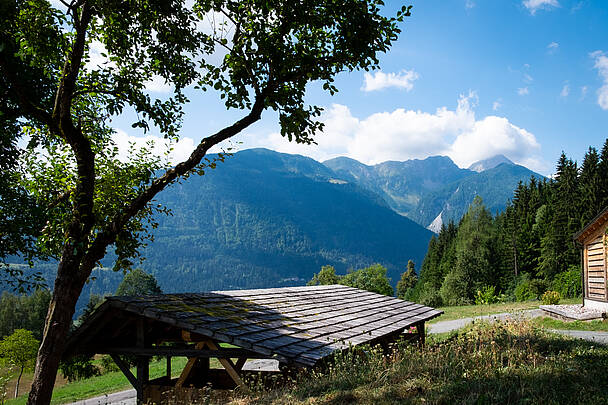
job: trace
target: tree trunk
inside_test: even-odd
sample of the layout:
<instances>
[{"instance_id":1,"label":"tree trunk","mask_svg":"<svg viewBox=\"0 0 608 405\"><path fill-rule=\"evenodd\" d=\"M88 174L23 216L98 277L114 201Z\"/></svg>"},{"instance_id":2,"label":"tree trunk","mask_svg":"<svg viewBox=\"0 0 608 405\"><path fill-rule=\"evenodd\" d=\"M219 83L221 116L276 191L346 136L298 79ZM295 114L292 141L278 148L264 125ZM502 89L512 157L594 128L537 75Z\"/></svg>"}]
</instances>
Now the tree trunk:
<instances>
[{"instance_id":1,"label":"tree trunk","mask_svg":"<svg viewBox=\"0 0 608 405\"><path fill-rule=\"evenodd\" d=\"M22 376L24 368L24 366L21 366L20 371L20 373L17 380L15 388L14 398L18 398L20 380Z\"/></svg>"},{"instance_id":2,"label":"tree trunk","mask_svg":"<svg viewBox=\"0 0 608 405\"><path fill-rule=\"evenodd\" d=\"M84 283L88 277L83 277L83 269L79 269L77 261L62 260L58 266L57 277L55 283L52 297L47 315L42 341L38 352L32 385L27 404L46 405L50 403L53 389L60 361L65 348L66 339L69 331L76 304L82 290Z\"/></svg>"}]
</instances>

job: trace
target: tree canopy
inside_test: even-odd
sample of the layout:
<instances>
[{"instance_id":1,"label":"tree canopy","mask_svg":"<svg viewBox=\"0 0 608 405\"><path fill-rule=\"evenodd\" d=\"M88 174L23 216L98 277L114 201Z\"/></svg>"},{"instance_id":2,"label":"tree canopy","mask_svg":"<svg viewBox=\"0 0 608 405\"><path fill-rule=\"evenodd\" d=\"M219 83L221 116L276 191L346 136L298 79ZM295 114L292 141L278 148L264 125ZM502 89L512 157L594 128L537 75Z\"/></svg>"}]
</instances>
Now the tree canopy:
<instances>
[{"instance_id":1,"label":"tree canopy","mask_svg":"<svg viewBox=\"0 0 608 405\"><path fill-rule=\"evenodd\" d=\"M18 369L19 373L15 389L15 398L18 397L20 380L24 371L33 366L38 349L39 341L35 339L31 331L24 329L16 329L11 335L6 337L0 341L0 358Z\"/></svg>"},{"instance_id":2,"label":"tree canopy","mask_svg":"<svg viewBox=\"0 0 608 405\"><path fill-rule=\"evenodd\" d=\"M114 1L66 0L60 10L44 0L11 0L0 3L0 115L4 148L27 145L19 150L19 164L12 166L23 189L43 218L43 228L20 229L18 217L10 224L18 237L7 252L29 254L58 259L59 263L44 337L41 345L29 402L48 403L76 301L92 271L111 246L116 255L115 270L129 269L155 224L150 215L166 209L152 201L157 194L173 182L215 167L217 162L205 157L208 150L258 121L266 108L277 112L282 136L300 143L312 143L314 132L323 128L319 118L321 107L307 104L305 93L307 83L320 82L327 93L335 93L334 77L338 72L378 67L378 54L388 51L400 32L398 25L409 12L411 6L403 6L393 18L382 15L382 0L307 0L296 2L273 0L199 0L192 3L181 0ZM158 132L171 142L178 141L189 91L213 91L226 108L242 110L242 117L216 132L205 135L186 160L173 166L144 148L131 148L127 161L121 160L113 138L112 119L128 111L135 112L132 128ZM173 91L168 97L154 98L146 88L151 81L165 82ZM16 207L16 198L6 199L8 207ZM101 59L93 56L97 48Z\"/></svg>"},{"instance_id":3,"label":"tree canopy","mask_svg":"<svg viewBox=\"0 0 608 405\"><path fill-rule=\"evenodd\" d=\"M340 284L381 294L391 296L393 295L393 289L390 284L390 280L387 276L387 269L378 263L368 267L349 272L345 275L336 275L334 266L323 266L320 272L314 275L307 285L323 285Z\"/></svg>"},{"instance_id":4,"label":"tree canopy","mask_svg":"<svg viewBox=\"0 0 608 405\"><path fill-rule=\"evenodd\" d=\"M138 268L127 274L119 285L114 295L145 295L162 294L162 290L158 285L157 281L153 275L149 274Z\"/></svg>"}]
</instances>

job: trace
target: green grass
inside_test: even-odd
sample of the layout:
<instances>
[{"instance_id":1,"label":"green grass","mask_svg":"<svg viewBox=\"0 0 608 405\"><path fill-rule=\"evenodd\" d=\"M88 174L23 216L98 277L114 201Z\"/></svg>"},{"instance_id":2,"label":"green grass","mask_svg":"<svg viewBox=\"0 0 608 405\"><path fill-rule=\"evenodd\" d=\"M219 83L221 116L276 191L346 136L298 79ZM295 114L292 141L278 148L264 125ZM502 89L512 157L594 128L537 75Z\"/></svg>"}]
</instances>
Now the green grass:
<instances>
[{"instance_id":1,"label":"green grass","mask_svg":"<svg viewBox=\"0 0 608 405\"><path fill-rule=\"evenodd\" d=\"M601 346L548 333L527 320L491 323L480 322L463 331L436 342L430 340L425 348L402 347L388 359L373 351L367 351L365 356L344 356L326 371L303 375L293 383L282 388L249 396L234 397L234 402L240 405L259 404L287 405L316 404L548 404L560 405L608 403L608 379L604 377L608 366L608 347Z\"/></svg>"},{"instance_id":2,"label":"green grass","mask_svg":"<svg viewBox=\"0 0 608 405\"><path fill-rule=\"evenodd\" d=\"M73 402L79 400L132 388L125 376L121 372L117 371L94 377L85 380L77 381L63 385L54 389L51 404L63 404ZM150 363L150 378L156 378L165 375L166 369L166 359L158 361L154 361ZM172 367L172 373L174 376L179 375L186 363L187 359L183 358L173 358L171 363ZM28 396L25 394L18 398L7 401L7 405L18 405L25 404ZM134 368L131 372L135 373Z\"/></svg>"},{"instance_id":3,"label":"green grass","mask_svg":"<svg viewBox=\"0 0 608 405\"><path fill-rule=\"evenodd\" d=\"M531 309L535 309L542 305L542 302L536 300L532 301L518 302L513 302L485 305L479 305L457 306L438 308L445 313L439 317L434 319L429 323L434 323L442 321L473 317L488 315L507 312L516 312ZM562 299L559 304L574 304L581 303L581 298L573 298L571 299Z\"/></svg>"},{"instance_id":4,"label":"green grass","mask_svg":"<svg viewBox=\"0 0 608 405\"><path fill-rule=\"evenodd\" d=\"M563 321L548 317L541 317L533 320L533 323L538 326L547 329L558 329L573 330L596 331L608 331L608 320L577 321Z\"/></svg>"}]
</instances>

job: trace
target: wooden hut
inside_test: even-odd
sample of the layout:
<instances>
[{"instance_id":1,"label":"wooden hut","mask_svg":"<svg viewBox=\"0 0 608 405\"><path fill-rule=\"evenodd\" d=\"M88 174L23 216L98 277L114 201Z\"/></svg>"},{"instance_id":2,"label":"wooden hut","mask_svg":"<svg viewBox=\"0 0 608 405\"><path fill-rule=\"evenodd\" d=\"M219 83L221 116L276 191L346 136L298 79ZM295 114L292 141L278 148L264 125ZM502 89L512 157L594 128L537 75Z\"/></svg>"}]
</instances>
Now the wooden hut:
<instances>
[{"instance_id":1,"label":"wooden hut","mask_svg":"<svg viewBox=\"0 0 608 405\"><path fill-rule=\"evenodd\" d=\"M583 290L584 300L584 306L593 309L608 311L607 267L607 254L608 208L606 208L578 233L573 238L582 245Z\"/></svg>"},{"instance_id":2,"label":"wooden hut","mask_svg":"<svg viewBox=\"0 0 608 405\"><path fill-rule=\"evenodd\" d=\"M109 297L73 335L67 345L66 356L78 354L109 354L136 389L139 403L147 401L162 403L170 400L184 403L192 401L201 387L231 388L238 385L246 389L244 378L247 374L243 367L248 359L271 359L278 361L281 370L316 366L338 350L348 349L364 343L385 345L401 337L424 341L424 322L441 315L441 311L410 302L340 285L252 290L224 291L194 294L169 294L154 296L122 297ZM149 376L149 360L152 356L185 357L189 359L179 377L173 379L169 360L165 376L151 380ZM137 369L136 375L132 374L127 363L127 358L136 359ZM224 369L210 369L209 358L217 358Z\"/></svg>"}]
</instances>

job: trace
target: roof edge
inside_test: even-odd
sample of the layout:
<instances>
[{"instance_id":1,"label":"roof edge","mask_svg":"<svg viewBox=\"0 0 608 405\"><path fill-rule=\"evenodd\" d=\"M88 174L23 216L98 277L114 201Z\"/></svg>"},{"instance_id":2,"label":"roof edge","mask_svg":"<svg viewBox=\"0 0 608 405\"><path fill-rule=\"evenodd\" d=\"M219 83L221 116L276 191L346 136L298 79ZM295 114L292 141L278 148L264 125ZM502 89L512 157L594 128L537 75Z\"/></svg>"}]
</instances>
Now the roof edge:
<instances>
[{"instance_id":1,"label":"roof edge","mask_svg":"<svg viewBox=\"0 0 608 405\"><path fill-rule=\"evenodd\" d=\"M607 206L598 214L591 220L578 232L573 235L573 240L577 241L580 243L582 242L581 238L590 228L601 219L605 217L608 221L608 206Z\"/></svg>"}]
</instances>

